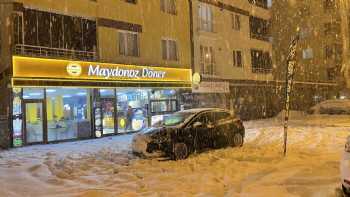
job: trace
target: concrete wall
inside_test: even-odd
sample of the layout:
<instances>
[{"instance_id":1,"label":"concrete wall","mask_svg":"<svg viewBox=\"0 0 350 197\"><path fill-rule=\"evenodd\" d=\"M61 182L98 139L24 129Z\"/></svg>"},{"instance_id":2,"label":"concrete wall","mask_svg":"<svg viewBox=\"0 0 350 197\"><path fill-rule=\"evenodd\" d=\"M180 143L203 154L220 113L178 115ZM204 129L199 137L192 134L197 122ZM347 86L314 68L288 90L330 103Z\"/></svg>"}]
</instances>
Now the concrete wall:
<instances>
[{"instance_id":1,"label":"concrete wall","mask_svg":"<svg viewBox=\"0 0 350 197\"><path fill-rule=\"evenodd\" d=\"M8 3L7 1L3 2L0 1L0 53L0 74L8 68L10 68L11 62L11 51L12 37L11 31L12 33L11 15L13 7L13 4Z\"/></svg>"},{"instance_id":2,"label":"concrete wall","mask_svg":"<svg viewBox=\"0 0 350 197\"><path fill-rule=\"evenodd\" d=\"M272 55L272 47L271 43L250 38L250 33L249 16L240 14L241 22L241 27L240 31L234 30L232 27L232 15L237 13L212 5L210 5L211 9L213 12L214 28L214 32L205 32L199 30L199 26L198 7L201 2L197 0L193 0L193 7L194 36L195 66L195 71L200 72L200 45L209 46L214 47L216 63L214 69L217 77L224 79L247 80L272 80L272 74L260 74L252 72L251 59L251 49L259 49L265 51L269 51ZM269 20L271 16L270 11L268 10L251 5L248 1L244 0L237 1L223 0L222 3L236 7L249 12L250 15ZM233 50L242 50L243 54L243 67L233 67Z\"/></svg>"}]
</instances>

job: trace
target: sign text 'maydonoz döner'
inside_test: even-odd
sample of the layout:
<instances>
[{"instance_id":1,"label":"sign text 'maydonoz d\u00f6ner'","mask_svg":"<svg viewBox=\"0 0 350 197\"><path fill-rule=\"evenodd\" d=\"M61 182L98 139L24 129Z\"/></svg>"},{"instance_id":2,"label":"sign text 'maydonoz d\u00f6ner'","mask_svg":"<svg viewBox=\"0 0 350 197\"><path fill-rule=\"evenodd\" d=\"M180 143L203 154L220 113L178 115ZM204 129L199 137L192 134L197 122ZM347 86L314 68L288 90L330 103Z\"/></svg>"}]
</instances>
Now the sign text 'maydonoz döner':
<instances>
[{"instance_id":1,"label":"sign text 'maydonoz d\u00f6ner'","mask_svg":"<svg viewBox=\"0 0 350 197\"><path fill-rule=\"evenodd\" d=\"M89 68L88 72L88 76L94 76L103 77L106 79L117 77L128 78L143 78L160 79L164 79L167 72L163 71L158 71L151 68L133 69L123 69L118 67L114 68L103 68L99 65L93 66L95 65L90 65Z\"/></svg>"}]
</instances>

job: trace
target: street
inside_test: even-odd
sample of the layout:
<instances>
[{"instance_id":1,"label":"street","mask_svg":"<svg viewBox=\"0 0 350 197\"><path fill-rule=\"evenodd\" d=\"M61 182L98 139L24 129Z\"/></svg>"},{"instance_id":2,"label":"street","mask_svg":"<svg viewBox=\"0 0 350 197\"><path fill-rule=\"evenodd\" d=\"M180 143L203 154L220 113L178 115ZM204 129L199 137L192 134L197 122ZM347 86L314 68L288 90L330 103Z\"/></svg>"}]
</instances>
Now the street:
<instances>
[{"instance_id":1,"label":"street","mask_svg":"<svg viewBox=\"0 0 350 197\"><path fill-rule=\"evenodd\" d=\"M337 196L340 188L339 165L346 137L350 134L350 117L339 115L334 116L324 115L304 115L299 112L293 112L290 124L287 156L283 158L282 150L283 130L281 116L271 119L245 122L246 132L245 145L241 148L230 148L211 151L196 155L182 161L163 161L159 159L140 159L130 154L130 146L132 135L123 135L94 140L90 140L57 144L31 146L0 152L0 196L8 197L25 196L53 196L57 197L76 196L92 197L127 196L255 196Z\"/></svg>"}]
</instances>

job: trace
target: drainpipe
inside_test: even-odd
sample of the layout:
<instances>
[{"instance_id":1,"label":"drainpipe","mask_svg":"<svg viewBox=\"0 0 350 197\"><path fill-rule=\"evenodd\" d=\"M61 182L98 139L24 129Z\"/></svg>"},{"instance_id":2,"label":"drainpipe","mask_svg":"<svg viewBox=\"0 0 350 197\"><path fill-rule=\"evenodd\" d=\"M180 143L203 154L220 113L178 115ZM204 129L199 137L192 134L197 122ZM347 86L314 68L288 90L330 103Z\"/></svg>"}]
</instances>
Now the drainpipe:
<instances>
[{"instance_id":1,"label":"drainpipe","mask_svg":"<svg viewBox=\"0 0 350 197\"><path fill-rule=\"evenodd\" d=\"M193 73L195 71L194 58L194 33L193 28L194 30L193 25L193 4L192 0L188 0L189 5L189 9L190 25L190 35L191 51L191 67Z\"/></svg>"}]
</instances>

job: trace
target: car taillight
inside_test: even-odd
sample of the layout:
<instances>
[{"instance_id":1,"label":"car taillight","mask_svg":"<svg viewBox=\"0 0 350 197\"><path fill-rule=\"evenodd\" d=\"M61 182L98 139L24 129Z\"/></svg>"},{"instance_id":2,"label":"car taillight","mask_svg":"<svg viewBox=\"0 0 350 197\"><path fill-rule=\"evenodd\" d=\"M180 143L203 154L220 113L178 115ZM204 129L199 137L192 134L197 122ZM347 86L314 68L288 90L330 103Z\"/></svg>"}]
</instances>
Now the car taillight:
<instances>
[{"instance_id":1,"label":"car taillight","mask_svg":"<svg viewBox=\"0 0 350 197\"><path fill-rule=\"evenodd\" d=\"M345 151L350 153L350 142L347 142L345 145Z\"/></svg>"}]
</instances>

